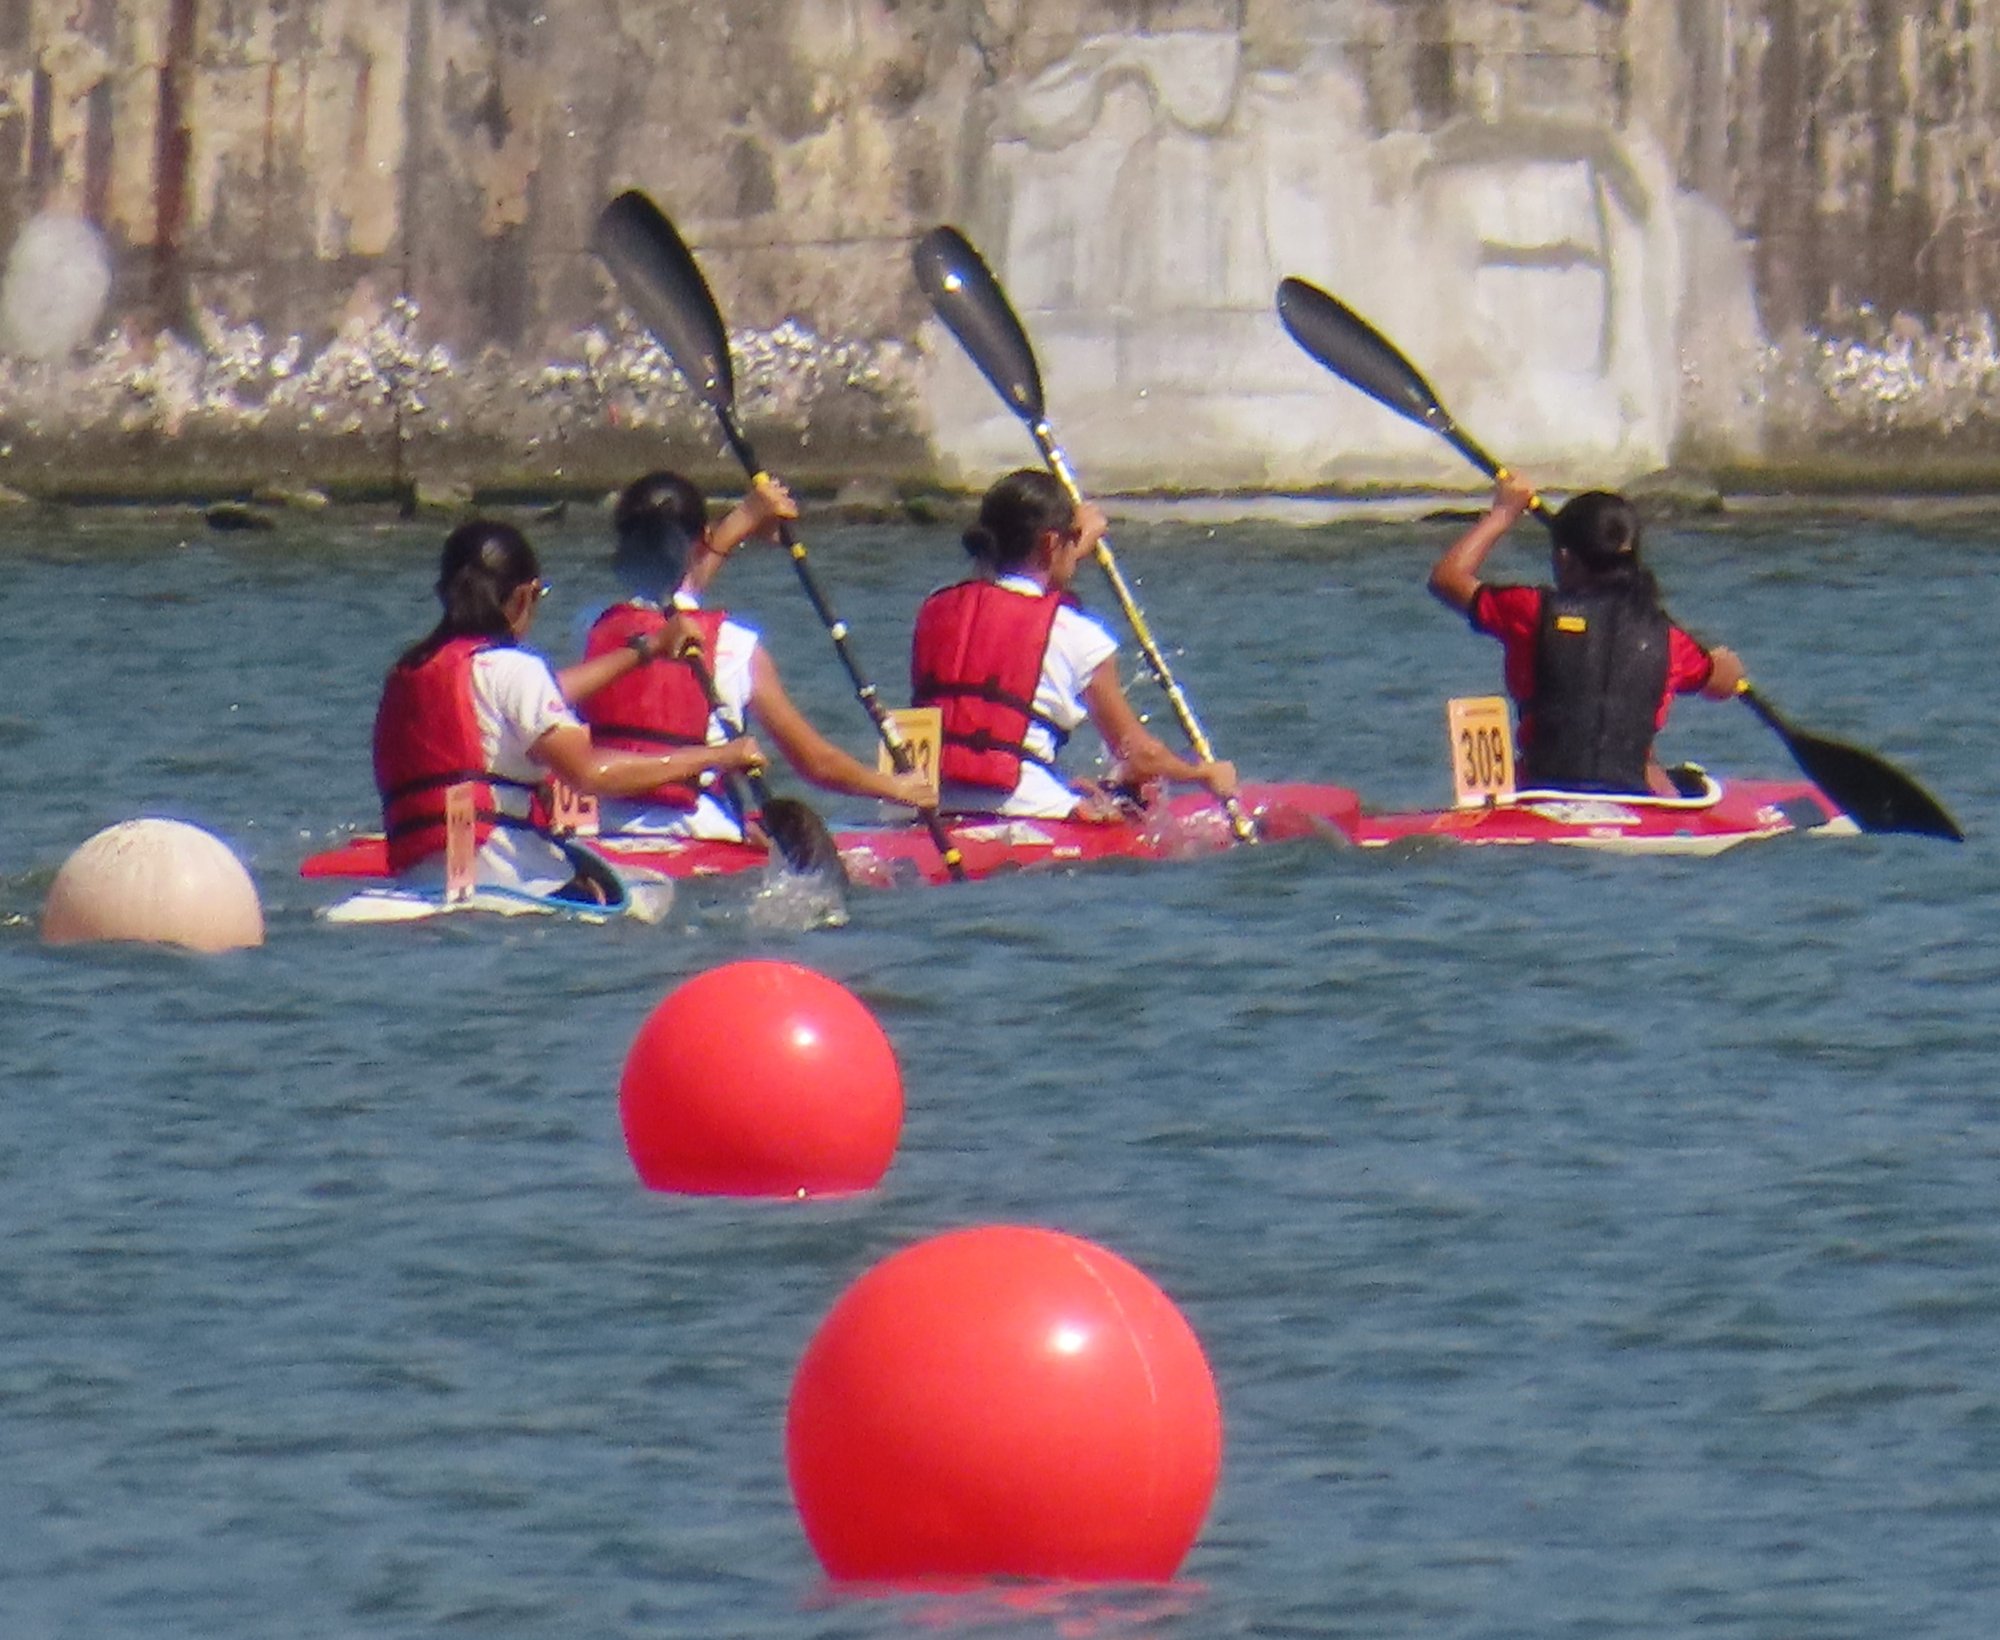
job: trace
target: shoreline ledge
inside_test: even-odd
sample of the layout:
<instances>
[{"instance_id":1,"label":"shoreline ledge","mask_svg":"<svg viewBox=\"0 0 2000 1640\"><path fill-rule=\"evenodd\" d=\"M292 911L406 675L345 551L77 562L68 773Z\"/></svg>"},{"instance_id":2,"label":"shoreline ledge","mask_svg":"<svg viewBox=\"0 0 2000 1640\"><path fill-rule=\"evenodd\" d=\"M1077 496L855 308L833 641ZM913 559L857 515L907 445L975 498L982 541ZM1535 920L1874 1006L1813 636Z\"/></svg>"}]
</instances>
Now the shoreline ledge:
<instances>
[{"instance_id":1,"label":"shoreline ledge","mask_svg":"<svg viewBox=\"0 0 2000 1640\"><path fill-rule=\"evenodd\" d=\"M140 466L19 472L0 461L0 533L67 510L191 513L219 528L263 528L349 513L435 521L482 510L554 520L607 507L626 478L653 465L674 465L703 485L717 504L742 490L742 471L705 453L699 460L654 448L650 460L558 476L456 466L416 471L392 482L379 472L326 472L307 467L234 471L207 463L166 474ZM1807 468L1663 471L1606 484L1631 496L1648 518L1663 526L1719 524L1799 517L1949 522L1982 519L2000 510L2000 460L1946 471ZM1491 491L1483 484L1384 484L1309 488L1103 491L1092 495L1117 522L1198 525L1254 523L1290 526L1448 524L1478 515ZM805 463L777 469L814 519L824 522L900 522L950 527L976 504L979 488L955 486L918 467L863 462L840 472ZM1548 494L1563 498L1582 486L1550 483Z\"/></svg>"}]
</instances>

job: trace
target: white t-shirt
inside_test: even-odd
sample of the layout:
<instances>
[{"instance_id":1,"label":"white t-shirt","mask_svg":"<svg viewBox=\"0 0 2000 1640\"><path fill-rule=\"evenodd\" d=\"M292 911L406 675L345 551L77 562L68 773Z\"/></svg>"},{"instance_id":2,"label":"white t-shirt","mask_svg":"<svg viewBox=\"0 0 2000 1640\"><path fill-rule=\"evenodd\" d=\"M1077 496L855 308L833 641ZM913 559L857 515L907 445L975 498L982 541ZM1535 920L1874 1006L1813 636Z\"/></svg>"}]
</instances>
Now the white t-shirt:
<instances>
[{"instance_id":1,"label":"white t-shirt","mask_svg":"<svg viewBox=\"0 0 2000 1640\"><path fill-rule=\"evenodd\" d=\"M564 699L553 672L542 655L517 647L492 647L474 654L471 664L472 695L486 768L506 778L538 785L547 772L530 757L528 749L550 729L561 726L580 726L580 720ZM511 788L500 788L496 793L507 812L526 814L527 794Z\"/></svg>"},{"instance_id":2,"label":"white t-shirt","mask_svg":"<svg viewBox=\"0 0 2000 1640\"><path fill-rule=\"evenodd\" d=\"M713 792L722 788L718 777L704 780L705 791L692 811L634 800L610 799L600 804L600 827L607 832L627 832L735 841L742 838L742 829L733 809L717 799ZM718 698L732 724L747 725L752 681L752 659L759 640L756 630L725 616L718 631L712 655L708 658ZM724 744L733 736L718 714L711 714L706 738L710 745ZM677 594L676 602L686 608L699 607L686 591ZM633 602L643 609L658 607L639 600Z\"/></svg>"},{"instance_id":3,"label":"white t-shirt","mask_svg":"<svg viewBox=\"0 0 2000 1640\"><path fill-rule=\"evenodd\" d=\"M471 660L471 690L485 768L509 780L538 785L548 773L528 755L528 748L554 727L581 724L565 700L545 658L519 647L498 646L478 651ZM513 827L497 827L481 846L475 859L475 881L547 894L570 880L574 869L560 850L540 835ZM441 852L421 862L398 879L408 886L435 887L444 883L444 859ZM508 814L527 816L532 794L516 786L494 785L495 807Z\"/></svg>"},{"instance_id":4,"label":"white t-shirt","mask_svg":"<svg viewBox=\"0 0 2000 1640\"><path fill-rule=\"evenodd\" d=\"M1067 730L1074 730L1089 719L1083 692L1099 667L1117 653L1117 640L1098 620L1065 604L1056 612L1033 700L1036 712ZM995 813L1015 817L1060 818L1073 812L1079 796L1042 765L1024 760L1014 791L996 802L992 789L944 782L940 807L949 812ZM1053 759L1056 749L1055 736L1045 724L1031 718L1022 743L1038 756ZM1044 589L1029 576L1000 576L996 585L1028 597L1043 597Z\"/></svg>"}]
</instances>

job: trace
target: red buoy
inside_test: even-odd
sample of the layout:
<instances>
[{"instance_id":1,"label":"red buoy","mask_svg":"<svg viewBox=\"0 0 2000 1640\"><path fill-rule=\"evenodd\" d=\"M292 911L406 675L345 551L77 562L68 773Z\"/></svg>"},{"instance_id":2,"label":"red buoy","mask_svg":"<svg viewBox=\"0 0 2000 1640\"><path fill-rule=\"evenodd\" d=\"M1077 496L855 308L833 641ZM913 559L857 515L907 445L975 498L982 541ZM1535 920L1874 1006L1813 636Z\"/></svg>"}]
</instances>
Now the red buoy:
<instances>
[{"instance_id":1,"label":"red buoy","mask_svg":"<svg viewBox=\"0 0 2000 1640\"><path fill-rule=\"evenodd\" d=\"M1221 1424L1213 1380L1197 1338L1172 1302L1134 1266L1095 1244L1045 1229L997 1226L951 1232L908 1248L870 1269L839 1299L811 1341L794 1378L787 1423L788 1469L802 1527L828 1573L836 1579L896 1582L944 1577L1013 1576L1088 1581L1162 1581L1173 1577L1197 1536L1220 1470Z\"/></svg>"},{"instance_id":2,"label":"red buoy","mask_svg":"<svg viewBox=\"0 0 2000 1640\"><path fill-rule=\"evenodd\" d=\"M728 964L688 979L655 1007L632 1042L620 1082L620 1110L629 1153L642 1180L652 1189L700 1194L797 1196L849 1193L876 1186L893 1160L903 1116L902 1081L893 1048L873 1015L849 990L813 971L784 961L749 960Z\"/></svg>"}]
</instances>

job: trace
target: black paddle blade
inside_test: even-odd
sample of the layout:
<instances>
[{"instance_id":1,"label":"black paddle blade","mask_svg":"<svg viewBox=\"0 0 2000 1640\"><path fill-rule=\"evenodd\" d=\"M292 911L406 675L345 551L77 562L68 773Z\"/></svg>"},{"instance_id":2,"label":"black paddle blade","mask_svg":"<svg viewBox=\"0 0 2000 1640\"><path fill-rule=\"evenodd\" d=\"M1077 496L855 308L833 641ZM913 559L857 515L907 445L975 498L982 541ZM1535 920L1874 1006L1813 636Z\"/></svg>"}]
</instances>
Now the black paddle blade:
<instances>
[{"instance_id":1,"label":"black paddle blade","mask_svg":"<svg viewBox=\"0 0 2000 1640\"><path fill-rule=\"evenodd\" d=\"M1281 322L1297 344L1324 367L1400 415L1440 432L1451 424L1431 386L1392 343L1351 308L1316 285L1288 276L1278 286L1276 304Z\"/></svg>"},{"instance_id":2,"label":"black paddle blade","mask_svg":"<svg viewBox=\"0 0 2000 1640\"><path fill-rule=\"evenodd\" d=\"M600 214L592 238L592 249L610 273L622 299L706 402L724 412L733 404L733 375L725 328L715 300L693 256L675 226L644 193L632 189L615 197Z\"/></svg>"},{"instance_id":3,"label":"black paddle blade","mask_svg":"<svg viewBox=\"0 0 2000 1640\"><path fill-rule=\"evenodd\" d=\"M1746 704L1781 737L1802 772L1864 832L1913 834L1963 842L1963 832L1944 808L1915 781L1875 753L1799 730L1786 721L1747 684L1739 691Z\"/></svg>"},{"instance_id":4,"label":"black paddle blade","mask_svg":"<svg viewBox=\"0 0 2000 1640\"><path fill-rule=\"evenodd\" d=\"M954 228L941 226L924 235L914 246L912 256L915 277L937 313L1005 402L1024 420L1034 424L1044 418L1044 394L1034 352L1019 321L995 276L968 240Z\"/></svg>"},{"instance_id":5,"label":"black paddle blade","mask_svg":"<svg viewBox=\"0 0 2000 1640\"><path fill-rule=\"evenodd\" d=\"M762 822L773 846L791 871L845 887L849 880L835 840L818 813L800 800L769 796L762 805Z\"/></svg>"}]
</instances>

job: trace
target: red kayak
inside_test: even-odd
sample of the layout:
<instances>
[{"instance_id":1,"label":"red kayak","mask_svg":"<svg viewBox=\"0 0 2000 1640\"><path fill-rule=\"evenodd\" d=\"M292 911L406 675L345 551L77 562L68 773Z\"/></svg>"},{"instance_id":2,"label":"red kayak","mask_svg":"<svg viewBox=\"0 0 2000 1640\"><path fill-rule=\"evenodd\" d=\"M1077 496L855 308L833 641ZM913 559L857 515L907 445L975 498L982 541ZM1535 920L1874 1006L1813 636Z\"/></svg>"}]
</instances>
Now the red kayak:
<instances>
[{"instance_id":1,"label":"red kayak","mask_svg":"<svg viewBox=\"0 0 2000 1640\"><path fill-rule=\"evenodd\" d=\"M970 879L1008 871L1066 866L1100 860L1184 858L1221 851L1233 845L1228 816L1208 795L1189 791L1135 818L1107 823L968 817L947 824ZM1307 784L1250 784L1241 789L1242 804L1255 816L1261 840L1275 842L1317 837L1351 841L1360 822L1359 799L1347 788ZM836 832L842 860L853 884L875 887L944 882L949 876L927 830L918 825L886 824ZM592 847L614 865L637 867L677 879L719 876L761 869L769 858L762 848L744 843L627 836L588 838ZM385 840L372 832L308 857L299 869L308 878L387 879Z\"/></svg>"},{"instance_id":2,"label":"red kayak","mask_svg":"<svg viewBox=\"0 0 2000 1640\"><path fill-rule=\"evenodd\" d=\"M1342 787L1306 783L1246 784L1241 793L1265 843L1317 837L1370 847L1437 841L1482 845L1553 844L1629 853L1713 854L1738 844L1793 833L1852 836L1858 828L1818 788L1802 780L1710 781L1705 791L1693 797L1614 796L1527 791L1493 803L1443 810L1382 814L1363 811L1354 792ZM1207 795L1188 791L1140 817L1109 823L988 818L962 818L947 827L970 878L1116 859L1160 860L1216 853L1233 844L1226 814ZM948 876L931 838L920 825L883 824L835 833L850 881L869 888L944 882ZM761 869L768 859L762 848L740 843L626 836L591 840L609 861L679 879L723 876ZM379 880L388 878L384 841L379 834L361 834L302 862L304 877Z\"/></svg>"}]
</instances>

